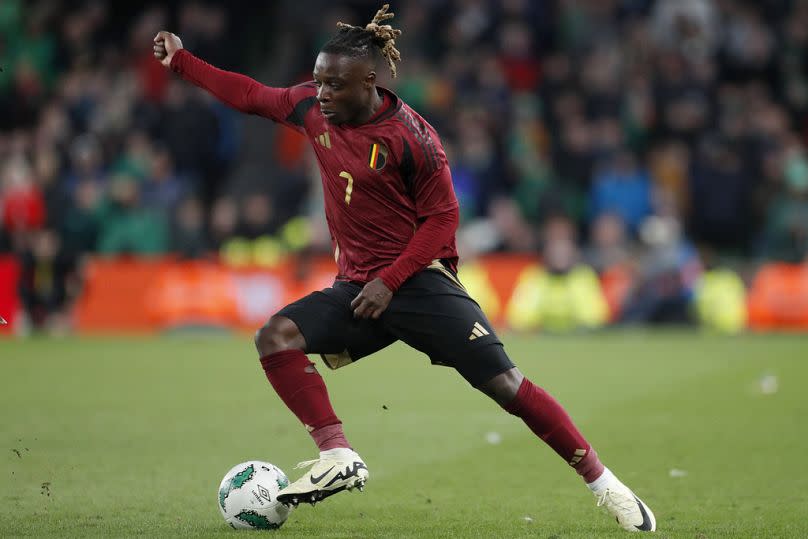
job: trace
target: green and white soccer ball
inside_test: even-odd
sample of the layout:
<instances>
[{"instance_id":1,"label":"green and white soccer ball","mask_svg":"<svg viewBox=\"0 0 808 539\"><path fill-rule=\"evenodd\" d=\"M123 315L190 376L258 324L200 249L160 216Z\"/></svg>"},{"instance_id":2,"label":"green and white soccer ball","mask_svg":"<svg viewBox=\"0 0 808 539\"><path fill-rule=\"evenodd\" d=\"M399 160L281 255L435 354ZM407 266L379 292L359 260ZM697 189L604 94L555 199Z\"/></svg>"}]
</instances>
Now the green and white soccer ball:
<instances>
[{"instance_id":1,"label":"green and white soccer ball","mask_svg":"<svg viewBox=\"0 0 808 539\"><path fill-rule=\"evenodd\" d=\"M218 493L218 506L227 523L237 529L278 529L285 522L292 508L277 501L277 494L290 483L283 470L270 463L259 461L249 461L235 466L226 473L220 485Z\"/></svg>"}]
</instances>

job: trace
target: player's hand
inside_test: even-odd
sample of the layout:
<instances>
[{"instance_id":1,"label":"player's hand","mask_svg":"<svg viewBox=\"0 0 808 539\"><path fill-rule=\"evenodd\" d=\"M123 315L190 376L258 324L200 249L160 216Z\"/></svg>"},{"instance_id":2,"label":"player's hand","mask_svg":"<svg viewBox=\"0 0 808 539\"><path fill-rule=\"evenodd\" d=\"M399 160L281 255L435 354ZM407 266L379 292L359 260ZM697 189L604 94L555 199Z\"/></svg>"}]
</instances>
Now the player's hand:
<instances>
[{"instance_id":1,"label":"player's hand","mask_svg":"<svg viewBox=\"0 0 808 539\"><path fill-rule=\"evenodd\" d=\"M376 278L365 285L360 293L351 303L355 318L367 318L378 319L387 307L392 299L393 293L384 283L381 278Z\"/></svg>"},{"instance_id":2,"label":"player's hand","mask_svg":"<svg viewBox=\"0 0 808 539\"><path fill-rule=\"evenodd\" d=\"M161 31L154 37L154 55L165 67L169 67L174 54L179 50L183 48L182 42L178 36L170 32L165 31Z\"/></svg>"}]
</instances>

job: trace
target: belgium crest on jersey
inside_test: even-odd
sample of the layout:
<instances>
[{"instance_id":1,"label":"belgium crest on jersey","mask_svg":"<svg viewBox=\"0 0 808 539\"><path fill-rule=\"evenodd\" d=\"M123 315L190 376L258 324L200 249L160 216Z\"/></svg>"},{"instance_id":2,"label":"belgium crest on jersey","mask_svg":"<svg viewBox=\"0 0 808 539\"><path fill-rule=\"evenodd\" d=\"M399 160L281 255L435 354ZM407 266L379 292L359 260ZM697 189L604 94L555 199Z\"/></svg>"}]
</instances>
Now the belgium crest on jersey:
<instances>
[{"instance_id":1,"label":"belgium crest on jersey","mask_svg":"<svg viewBox=\"0 0 808 539\"><path fill-rule=\"evenodd\" d=\"M385 166L389 151L386 146L380 143L375 143L371 145L369 153L369 167L379 172Z\"/></svg>"}]
</instances>

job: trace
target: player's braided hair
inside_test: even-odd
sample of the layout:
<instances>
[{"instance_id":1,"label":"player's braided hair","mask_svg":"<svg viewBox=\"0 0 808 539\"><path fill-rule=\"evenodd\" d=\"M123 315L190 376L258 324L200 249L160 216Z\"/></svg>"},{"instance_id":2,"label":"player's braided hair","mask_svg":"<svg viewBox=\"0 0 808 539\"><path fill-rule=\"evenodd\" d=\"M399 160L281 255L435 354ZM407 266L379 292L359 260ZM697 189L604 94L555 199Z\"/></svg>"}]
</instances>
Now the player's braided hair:
<instances>
[{"instance_id":1,"label":"player's braided hair","mask_svg":"<svg viewBox=\"0 0 808 539\"><path fill-rule=\"evenodd\" d=\"M401 59L400 53L395 46L395 39L402 34L400 29L393 29L391 25L381 23L394 17L394 13L388 12L389 4L384 4L377 12L372 21L364 27L354 26L341 22L336 23L339 29L337 34L322 47L321 51L355 57L362 57L372 55L376 50L385 59L390 69L392 77L395 78L397 74L395 62Z\"/></svg>"}]
</instances>

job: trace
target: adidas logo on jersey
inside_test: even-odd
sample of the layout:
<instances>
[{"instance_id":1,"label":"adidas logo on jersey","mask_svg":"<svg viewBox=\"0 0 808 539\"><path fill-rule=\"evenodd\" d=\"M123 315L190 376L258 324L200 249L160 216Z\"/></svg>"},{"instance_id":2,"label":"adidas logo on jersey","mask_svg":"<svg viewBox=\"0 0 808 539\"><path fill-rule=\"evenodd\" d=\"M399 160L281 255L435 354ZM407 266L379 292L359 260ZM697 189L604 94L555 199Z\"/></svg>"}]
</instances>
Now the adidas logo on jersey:
<instances>
[{"instance_id":1,"label":"adidas logo on jersey","mask_svg":"<svg viewBox=\"0 0 808 539\"><path fill-rule=\"evenodd\" d=\"M320 144L321 145L326 148L329 149L331 148L331 144L329 132L327 131L318 136L317 139Z\"/></svg>"},{"instance_id":2,"label":"adidas logo on jersey","mask_svg":"<svg viewBox=\"0 0 808 539\"><path fill-rule=\"evenodd\" d=\"M468 340L472 341L477 338L489 335L489 331L478 322L475 322L472 332Z\"/></svg>"}]
</instances>

